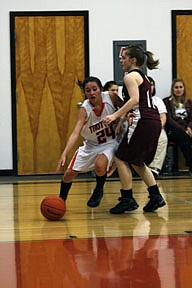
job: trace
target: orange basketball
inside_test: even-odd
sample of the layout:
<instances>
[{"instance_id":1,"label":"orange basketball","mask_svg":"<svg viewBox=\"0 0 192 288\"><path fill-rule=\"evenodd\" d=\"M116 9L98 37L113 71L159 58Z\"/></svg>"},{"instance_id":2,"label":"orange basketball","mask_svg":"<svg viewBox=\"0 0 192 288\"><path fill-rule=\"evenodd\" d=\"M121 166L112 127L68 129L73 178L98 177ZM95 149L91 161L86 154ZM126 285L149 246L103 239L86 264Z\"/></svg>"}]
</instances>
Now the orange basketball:
<instances>
[{"instance_id":1,"label":"orange basketball","mask_svg":"<svg viewBox=\"0 0 192 288\"><path fill-rule=\"evenodd\" d=\"M63 199L57 195L52 195L44 198L41 203L40 209L42 214L46 219L51 220L57 220L61 219L64 215L66 211L66 205Z\"/></svg>"}]
</instances>

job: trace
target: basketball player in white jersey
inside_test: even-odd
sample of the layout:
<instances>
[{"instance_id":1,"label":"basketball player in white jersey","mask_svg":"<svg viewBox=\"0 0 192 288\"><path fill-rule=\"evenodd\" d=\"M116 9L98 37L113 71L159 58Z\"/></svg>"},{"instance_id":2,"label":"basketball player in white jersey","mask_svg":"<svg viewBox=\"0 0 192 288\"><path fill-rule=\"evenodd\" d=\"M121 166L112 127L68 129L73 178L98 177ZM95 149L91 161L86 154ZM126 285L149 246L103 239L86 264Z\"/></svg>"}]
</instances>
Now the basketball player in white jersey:
<instances>
[{"instance_id":1,"label":"basketball player in white jersey","mask_svg":"<svg viewBox=\"0 0 192 288\"><path fill-rule=\"evenodd\" d=\"M56 171L58 172L62 166L64 166L66 160L66 156L73 147L81 134L85 140L83 144L75 153L65 173L61 182L60 192L60 196L64 201L67 199L68 193L71 187L73 178L80 172L82 173L95 170L96 178L96 186L90 198L86 204L90 207L98 207L103 196L103 189L107 175L107 171L118 147L118 143L115 136L115 128L116 124L114 123L107 125L103 124L103 119L117 110L117 107L121 107L123 105L123 101L115 93L110 96L108 92L102 92L102 85L100 80L95 77L87 77L81 85L87 99L83 103L80 109L76 125L59 160Z\"/></svg>"}]
</instances>

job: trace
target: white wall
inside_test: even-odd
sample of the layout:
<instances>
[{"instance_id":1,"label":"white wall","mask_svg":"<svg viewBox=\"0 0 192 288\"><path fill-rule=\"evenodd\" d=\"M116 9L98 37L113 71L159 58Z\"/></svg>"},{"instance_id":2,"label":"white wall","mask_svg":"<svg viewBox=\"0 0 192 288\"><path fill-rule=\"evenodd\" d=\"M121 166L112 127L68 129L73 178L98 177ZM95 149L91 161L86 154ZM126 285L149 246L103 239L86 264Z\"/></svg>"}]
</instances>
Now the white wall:
<instances>
[{"instance_id":1,"label":"white wall","mask_svg":"<svg viewBox=\"0 0 192 288\"><path fill-rule=\"evenodd\" d=\"M147 0L143 1L139 0L136 1L130 0L35 0L31 1L23 0L1 0L0 19L0 117L0 171L5 170L12 169L12 131L11 108L10 57L10 46L9 11L56 11L79 10L89 10L89 30L90 52L90 74L99 77L103 83L108 80L113 78L113 40L147 40L147 49L153 52L156 57L160 59L160 65L158 70L154 70L149 73L156 80L157 86L157 94L163 98L169 94L172 75L172 62L171 23L171 10L191 10L191 0L160 0Z\"/></svg>"}]
</instances>

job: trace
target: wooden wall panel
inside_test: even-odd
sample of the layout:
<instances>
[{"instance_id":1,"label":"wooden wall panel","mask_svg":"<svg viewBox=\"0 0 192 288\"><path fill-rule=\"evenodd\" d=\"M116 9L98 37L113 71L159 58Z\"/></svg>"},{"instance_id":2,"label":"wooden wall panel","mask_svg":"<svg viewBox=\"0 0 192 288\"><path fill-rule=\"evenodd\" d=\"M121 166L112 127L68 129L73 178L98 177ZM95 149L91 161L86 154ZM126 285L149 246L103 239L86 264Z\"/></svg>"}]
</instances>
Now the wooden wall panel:
<instances>
[{"instance_id":1,"label":"wooden wall panel","mask_svg":"<svg viewBox=\"0 0 192 288\"><path fill-rule=\"evenodd\" d=\"M78 111L76 104L84 98L81 90L77 84L78 79L83 80L85 76L84 16L36 16L32 17L15 17L16 39L16 79L17 101L16 107L17 115L17 133L18 175L33 174L50 174L55 173L55 169L57 162L69 136L75 124ZM69 159L78 145L82 143L82 138L80 141L69 155Z\"/></svg>"},{"instance_id":2,"label":"wooden wall panel","mask_svg":"<svg viewBox=\"0 0 192 288\"><path fill-rule=\"evenodd\" d=\"M186 83L187 93L188 98L192 99L192 87L191 83L192 75L192 64L191 66L192 60L192 16L190 15L177 15L176 18L177 44L177 77L184 79L185 83Z\"/></svg>"}]
</instances>

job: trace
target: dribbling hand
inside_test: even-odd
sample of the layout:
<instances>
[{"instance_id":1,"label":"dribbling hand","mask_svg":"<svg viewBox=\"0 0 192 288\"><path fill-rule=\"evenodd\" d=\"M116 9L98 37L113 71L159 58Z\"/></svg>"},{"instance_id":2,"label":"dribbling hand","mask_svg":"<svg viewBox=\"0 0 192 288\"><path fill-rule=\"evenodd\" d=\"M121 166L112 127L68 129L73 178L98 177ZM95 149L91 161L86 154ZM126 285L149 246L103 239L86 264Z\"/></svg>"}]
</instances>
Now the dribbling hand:
<instances>
[{"instance_id":1,"label":"dribbling hand","mask_svg":"<svg viewBox=\"0 0 192 288\"><path fill-rule=\"evenodd\" d=\"M66 156L62 154L61 157L58 162L56 169L56 173L60 171L61 167L63 167L65 163L66 159Z\"/></svg>"}]
</instances>

